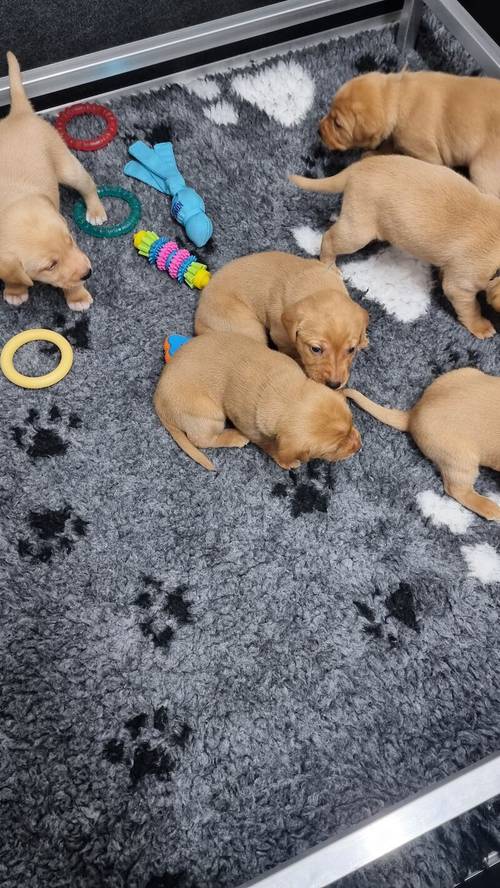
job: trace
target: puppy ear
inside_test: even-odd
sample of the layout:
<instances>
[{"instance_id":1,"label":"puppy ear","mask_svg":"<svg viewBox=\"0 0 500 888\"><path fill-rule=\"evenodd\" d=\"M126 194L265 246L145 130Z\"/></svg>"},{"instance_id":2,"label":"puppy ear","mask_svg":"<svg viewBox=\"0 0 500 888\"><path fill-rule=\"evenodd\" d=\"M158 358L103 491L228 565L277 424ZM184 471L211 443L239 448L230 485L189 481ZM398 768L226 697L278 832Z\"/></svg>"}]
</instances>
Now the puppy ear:
<instances>
[{"instance_id":1,"label":"puppy ear","mask_svg":"<svg viewBox=\"0 0 500 888\"><path fill-rule=\"evenodd\" d=\"M297 442L295 436L285 431L282 435L278 436L276 444L276 453L277 461L282 468L287 469L298 468L302 462L307 462L310 458L310 450L305 446L303 441Z\"/></svg>"},{"instance_id":2,"label":"puppy ear","mask_svg":"<svg viewBox=\"0 0 500 888\"><path fill-rule=\"evenodd\" d=\"M30 288L34 283L26 273L19 259L14 254L9 252L5 253L0 253L0 277L5 283L22 285Z\"/></svg>"},{"instance_id":3,"label":"puppy ear","mask_svg":"<svg viewBox=\"0 0 500 888\"><path fill-rule=\"evenodd\" d=\"M291 304L282 314L281 321L291 342L295 344L300 324L303 319L303 313L298 304Z\"/></svg>"}]
</instances>

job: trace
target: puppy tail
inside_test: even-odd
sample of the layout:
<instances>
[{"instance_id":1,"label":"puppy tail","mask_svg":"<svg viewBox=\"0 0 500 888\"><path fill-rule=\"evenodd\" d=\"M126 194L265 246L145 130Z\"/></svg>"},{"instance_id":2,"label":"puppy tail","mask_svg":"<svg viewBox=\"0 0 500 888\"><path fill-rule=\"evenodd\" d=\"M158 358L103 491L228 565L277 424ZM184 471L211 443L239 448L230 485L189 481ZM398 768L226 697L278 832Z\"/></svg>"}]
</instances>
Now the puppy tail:
<instances>
[{"instance_id":1,"label":"puppy tail","mask_svg":"<svg viewBox=\"0 0 500 888\"><path fill-rule=\"evenodd\" d=\"M351 389L345 389L344 394L356 403L363 409L382 422L401 431L408 431L410 419L410 411L382 407L371 400L358 391Z\"/></svg>"},{"instance_id":2,"label":"puppy tail","mask_svg":"<svg viewBox=\"0 0 500 888\"><path fill-rule=\"evenodd\" d=\"M210 471L215 471L215 465L191 442L183 431L174 425L165 423L165 427L179 447L192 459L201 466Z\"/></svg>"},{"instance_id":3,"label":"puppy tail","mask_svg":"<svg viewBox=\"0 0 500 888\"><path fill-rule=\"evenodd\" d=\"M29 112L33 111L31 104L26 94L22 81L20 67L16 56L9 50L7 54L11 102L10 114L15 114Z\"/></svg>"},{"instance_id":4,"label":"puppy tail","mask_svg":"<svg viewBox=\"0 0 500 888\"><path fill-rule=\"evenodd\" d=\"M334 176L324 178L316 179L295 175L288 175L288 180L302 189L317 192L321 192L342 193L345 189L349 175L349 168L346 168Z\"/></svg>"}]
</instances>

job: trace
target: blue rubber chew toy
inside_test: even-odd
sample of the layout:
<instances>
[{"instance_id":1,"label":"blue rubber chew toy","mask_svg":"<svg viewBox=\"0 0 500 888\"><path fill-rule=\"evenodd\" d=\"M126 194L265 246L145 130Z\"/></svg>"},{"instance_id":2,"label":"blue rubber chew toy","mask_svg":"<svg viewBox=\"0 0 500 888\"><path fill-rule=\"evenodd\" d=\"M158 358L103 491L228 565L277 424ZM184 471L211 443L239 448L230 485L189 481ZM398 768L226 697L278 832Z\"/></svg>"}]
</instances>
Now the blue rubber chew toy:
<instances>
[{"instance_id":1,"label":"blue rubber chew toy","mask_svg":"<svg viewBox=\"0 0 500 888\"><path fill-rule=\"evenodd\" d=\"M172 142L159 143L152 147L138 140L129 147L129 153L135 159L125 164L124 173L149 185L161 192L172 197L171 212L173 218L183 226L189 239L198 247L204 246L213 234L213 223L206 214L204 201L193 188L188 187L177 167Z\"/></svg>"},{"instance_id":2,"label":"blue rubber chew toy","mask_svg":"<svg viewBox=\"0 0 500 888\"><path fill-rule=\"evenodd\" d=\"M164 357L165 363L169 363L178 349L191 339L191 337L187 337L179 334L171 334L164 339Z\"/></svg>"}]
</instances>

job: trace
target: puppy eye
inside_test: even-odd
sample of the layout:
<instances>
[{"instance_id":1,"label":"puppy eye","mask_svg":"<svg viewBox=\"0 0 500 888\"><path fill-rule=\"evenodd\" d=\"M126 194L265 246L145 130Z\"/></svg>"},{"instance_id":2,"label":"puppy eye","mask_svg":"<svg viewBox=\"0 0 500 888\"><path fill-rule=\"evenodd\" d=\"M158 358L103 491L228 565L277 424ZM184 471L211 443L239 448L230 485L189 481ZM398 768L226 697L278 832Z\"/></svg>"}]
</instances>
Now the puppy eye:
<instances>
[{"instance_id":1,"label":"puppy eye","mask_svg":"<svg viewBox=\"0 0 500 888\"><path fill-rule=\"evenodd\" d=\"M46 269L47 271L51 271L55 268L57 264L57 260L53 260L50 264Z\"/></svg>"},{"instance_id":2,"label":"puppy eye","mask_svg":"<svg viewBox=\"0 0 500 888\"><path fill-rule=\"evenodd\" d=\"M348 354L351 354L355 352L356 350L356 346L351 346L353 347L348 348Z\"/></svg>"},{"instance_id":3,"label":"puppy eye","mask_svg":"<svg viewBox=\"0 0 500 888\"><path fill-rule=\"evenodd\" d=\"M320 354L323 352L323 348L321 346L317 345L311 345L310 348L311 352L315 354Z\"/></svg>"}]
</instances>

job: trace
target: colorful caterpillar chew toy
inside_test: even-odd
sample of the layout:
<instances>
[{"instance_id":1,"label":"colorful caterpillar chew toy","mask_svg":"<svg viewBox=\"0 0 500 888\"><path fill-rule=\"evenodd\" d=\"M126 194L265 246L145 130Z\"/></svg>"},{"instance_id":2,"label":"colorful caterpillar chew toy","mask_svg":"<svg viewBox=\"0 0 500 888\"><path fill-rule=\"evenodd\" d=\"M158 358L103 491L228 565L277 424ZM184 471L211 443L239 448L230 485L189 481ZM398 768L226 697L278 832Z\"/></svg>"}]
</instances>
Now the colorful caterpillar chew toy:
<instances>
[{"instance_id":1,"label":"colorful caterpillar chew toy","mask_svg":"<svg viewBox=\"0 0 500 888\"><path fill-rule=\"evenodd\" d=\"M167 272L171 278L175 279L180 283L184 282L191 288L201 289L209 282L211 275L206 266L198 261L196 255L190 254L188 250L179 248L177 243L150 231L139 231L134 235L133 242L140 255L145 256L151 265L155 264L160 271Z\"/></svg>"}]
</instances>

